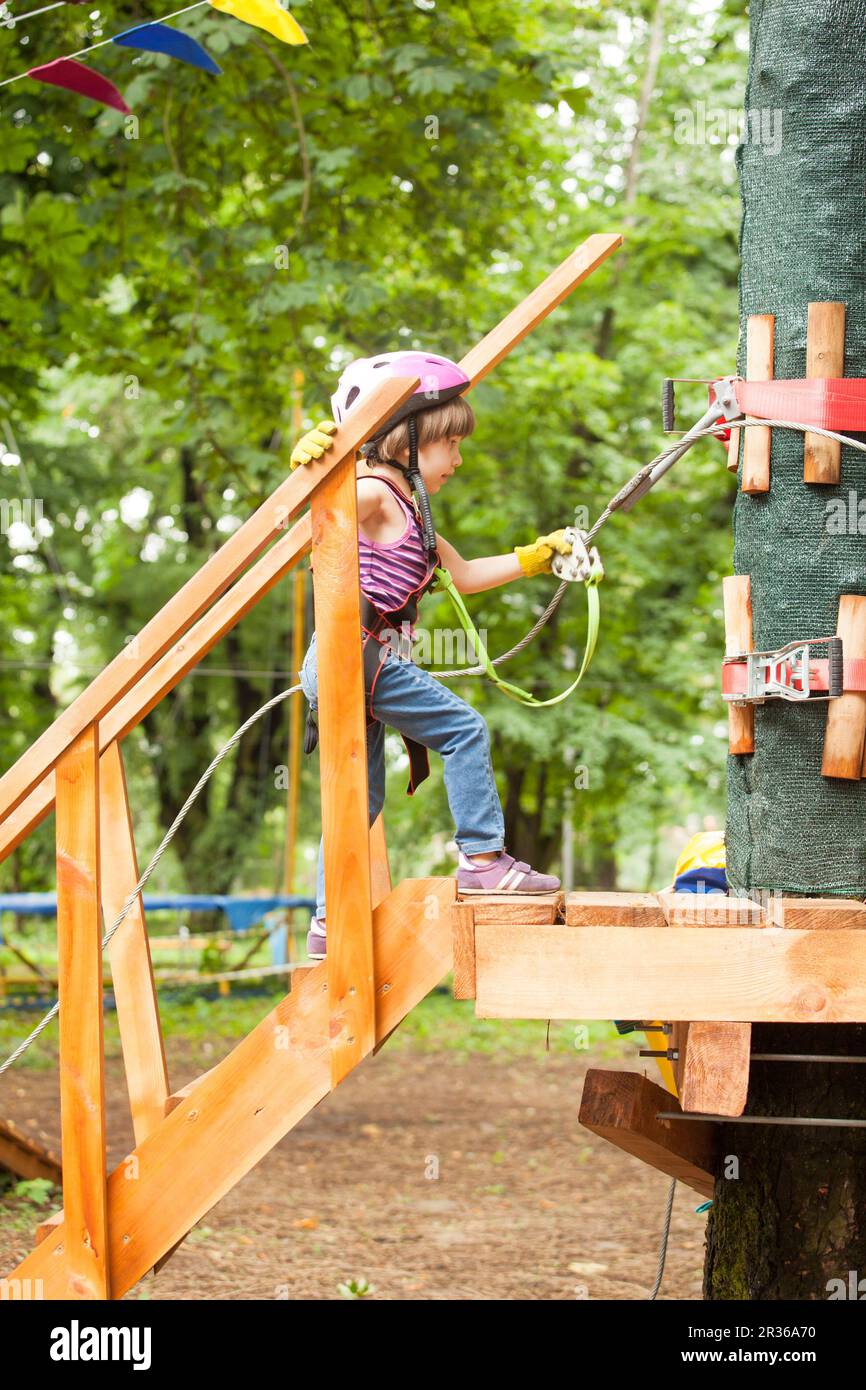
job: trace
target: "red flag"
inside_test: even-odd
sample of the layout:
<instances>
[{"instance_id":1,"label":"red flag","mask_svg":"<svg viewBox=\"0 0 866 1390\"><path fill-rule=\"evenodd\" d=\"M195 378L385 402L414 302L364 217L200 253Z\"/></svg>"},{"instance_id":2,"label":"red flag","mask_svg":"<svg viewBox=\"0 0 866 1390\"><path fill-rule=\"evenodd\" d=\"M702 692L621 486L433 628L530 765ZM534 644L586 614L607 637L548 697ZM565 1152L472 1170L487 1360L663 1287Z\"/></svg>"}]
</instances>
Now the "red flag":
<instances>
[{"instance_id":1,"label":"red flag","mask_svg":"<svg viewBox=\"0 0 866 1390\"><path fill-rule=\"evenodd\" d=\"M117 88L104 76L72 58L61 58L29 70L27 75L36 80L73 91L127 114L132 114Z\"/></svg>"}]
</instances>

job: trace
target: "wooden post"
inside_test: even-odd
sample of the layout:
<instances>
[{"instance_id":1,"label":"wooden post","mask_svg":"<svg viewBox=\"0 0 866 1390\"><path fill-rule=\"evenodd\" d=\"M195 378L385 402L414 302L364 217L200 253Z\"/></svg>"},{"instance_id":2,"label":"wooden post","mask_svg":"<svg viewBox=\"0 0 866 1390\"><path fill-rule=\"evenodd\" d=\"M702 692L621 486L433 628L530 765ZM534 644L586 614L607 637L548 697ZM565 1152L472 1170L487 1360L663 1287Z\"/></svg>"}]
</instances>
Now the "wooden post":
<instances>
[{"instance_id":1,"label":"wooden post","mask_svg":"<svg viewBox=\"0 0 866 1390\"><path fill-rule=\"evenodd\" d=\"M862 771L866 738L866 693L850 691L829 702L823 752L822 775L859 781ZM843 641L843 656L846 661L866 657L866 597L858 595L841 595L836 632Z\"/></svg>"},{"instance_id":2,"label":"wooden post","mask_svg":"<svg viewBox=\"0 0 866 1390\"><path fill-rule=\"evenodd\" d=\"M356 479L355 459L347 459L315 493L311 503L320 744L320 768L328 937L327 965L331 1047L331 1075L333 1087L376 1045L376 1029L373 961L372 902L364 683L362 659Z\"/></svg>"},{"instance_id":3,"label":"wooden post","mask_svg":"<svg viewBox=\"0 0 866 1390\"><path fill-rule=\"evenodd\" d=\"M136 1143L141 1143L162 1119L170 1089L143 904L139 895L108 947L130 1107ZM111 927L139 879L139 873L123 763L119 744L112 742L100 759L100 809L102 897L106 931Z\"/></svg>"},{"instance_id":4,"label":"wooden post","mask_svg":"<svg viewBox=\"0 0 866 1390\"><path fill-rule=\"evenodd\" d=\"M679 1051L679 1098L683 1111L738 1116L743 1113L747 1101L750 1069L751 1023L695 1022L687 1026Z\"/></svg>"},{"instance_id":5,"label":"wooden post","mask_svg":"<svg viewBox=\"0 0 866 1390\"><path fill-rule=\"evenodd\" d=\"M65 1265L69 1298L109 1299L108 1242L105 1127L100 872L98 730L93 723L75 739L57 763L56 790L57 915L58 939L60 1090L64 1209L66 1217Z\"/></svg>"},{"instance_id":6,"label":"wooden post","mask_svg":"<svg viewBox=\"0 0 866 1390\"><path fill-rule=\"evenodd\" d=\"M840 302L812 302L808 306L806 374L808 378L841 378L844 373L844 354L846 305ZM808 483L830 485L839 483L841 468L841 443L818 434L806 433L804 444L804 480Z\"/></svg>"},{"instance_id":7,"label":"wooden post","mask_svg":"<svg viewBox=\"0 0 866 1390\"><path fill-rule=\"evenodd\" d=\"M476 990L474 905L468 902L455 902L451 909L453 948L453 998L458 999L475 999Z\"/></svg>"},{"instance_id":8,"label":"wooden post","mask_svg":"<svg viewBox=\"0 0 866 1390\"><path fill-rule=\"evenodd\" d=\"M756 494L770 491L771 431L769 427L749 426L745 431L741 488L745 493ZM751 381L767 381L773 379L774 365L774 341L775 319L774 315L751 315L747 324L747 379Z\"/></svg>"},{"instance_id":9,"label":"wooden post","mask_svg":"<svg viewBox=\"0 0 866 1390\"><path fill-rule=\"evenodd\" d=\"M728 576L723 579L723 595L726 657L753 650L750 576ZM732 755L749 754L754 753L754 710L752 706L728 703L729 751Z\"/></svg>"}]
</instances>

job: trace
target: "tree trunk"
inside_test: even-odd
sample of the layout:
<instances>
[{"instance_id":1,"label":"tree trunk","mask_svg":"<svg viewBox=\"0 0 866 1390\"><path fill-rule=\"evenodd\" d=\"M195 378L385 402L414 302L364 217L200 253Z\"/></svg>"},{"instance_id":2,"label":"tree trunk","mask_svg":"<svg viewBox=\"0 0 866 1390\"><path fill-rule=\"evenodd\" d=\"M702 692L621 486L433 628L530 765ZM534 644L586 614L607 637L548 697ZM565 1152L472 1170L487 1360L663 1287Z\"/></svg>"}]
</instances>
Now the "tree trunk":
<instances>
[{"instance_id":1,"label":"tree trunk","mask_svg":"<svg viewBox=\"0 0 866 1390\"><path fill-rule=\"evenodd\" d=\"M847 305L845 375L866 376L866 284L862 271L866 92L862 78L862 35L866 17L865 0L753 1L747 111L751 122L738 154L743 202L740 371L744 374L745 320L753 313L775 314L775 377L804 377L808 302L839 300ZM720 1127L722 1153L731 1157L719 1176L708 1232L705 1293L708 1299L826 1299L849 1281L850 1271L866 1273L866 1130L802 1125L730 1124ZM866 783L823 778L820 765L827 704L799 707L776 700L756 709L754 755L729 759L728 872L734 890L866 897ZM866 471L862 455L843 448L841 488L803 482L803 435L774 429L770 492L752 497L739 492L735 512L735 570L752 578L754 647L761 650L835 631L840 594L866 592L862 536L827 536L827 502L860 485ZM866 1118L866 1070L862 1064L753 1062L747 1116ZM753 1052L866 1055L866 1027L859 1025L772 1025L753 1028Z\"/></svg>"}]
</instances>

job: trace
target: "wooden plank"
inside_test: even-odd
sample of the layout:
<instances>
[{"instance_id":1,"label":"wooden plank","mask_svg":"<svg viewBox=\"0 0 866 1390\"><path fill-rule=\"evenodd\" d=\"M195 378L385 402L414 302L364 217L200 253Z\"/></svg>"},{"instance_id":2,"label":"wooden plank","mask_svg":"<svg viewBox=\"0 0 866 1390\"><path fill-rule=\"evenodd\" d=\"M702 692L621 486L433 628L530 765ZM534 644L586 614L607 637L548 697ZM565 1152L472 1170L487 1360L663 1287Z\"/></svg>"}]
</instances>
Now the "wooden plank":
<instances>
[{"instance_id":1,"label":"wooden plank","mask_svg":"<svg viewBox=\"0 0 866 1390\"><path fill-rule=\"evenodd\" d=\"M471 894L462 899L474 908L476 921L512 921L527 924L550 924L560 920L564 903L564 894L560 892L546 895L501 895Z\"/></svg>"},{"instance_id":2,"label":"wooden plank","mask_svg":"<svg viewBox=\"0 0 866 1390\"><path fill-rule=\"evenodd\" d=\"M337 472L351 468L354 477L354 458L361 444L387 420L419 384L418 378L389 378L351 414L334 435L334 445L321 460L294 471L238 530L227 540L140 631L134 641L124 648L0 779L0 820L4 819L42 779L82 730L101 718L144 675L205 610L288 524L288 520Z\"/></svg>"},{"instance_id":3,"label":"wooden plank","mask_svg":"<svg viewBox=\"0 0 866 1390\"><path fill-rule=\"evenodd\" d=\"M706 1198L713 1197L718 1149L718 1141L713 1124L656 1119L658 1113L679 1110L677 1102L668 1091L636 1073L588 1069L579 1114L580 1123L586 1128L667 1175L676 1178Z\"/></svg>"},{"instance_id":4,"label":"wooden plank","mask_svg":"<svg viewBox=\"0 0 866 1390\"><path fill-rule=\"evenodd\" d=\"M140 894L107 948L112 974L113 986L135 1142L141 1142L162 1119L170 1089L144 911ZM121 750L115 741L103 753L100 762L100 802L102 898L106 932L111 926L140 878Z\"/></svg>"},{"instance_id":5,"label":"wooden plank","mask_svg":"<svg viewBox=\"0 0 866 1390\"><path fill-rule=\"evenodd\" d=\"M680 1060L682 1081L679 1086L680 1101L683 1111L722 1115L740 1116L745 1108L748 1094L752 1029L750 1023L710 1022L692 1022L688 1027Z\"/></svg>"},{"instance_id":6,"label":"wooden plank","mask_svg":"<svg viewBox=\"0 0 866 1390\"><path fill-rule=\"evenodd\" d=\"M113 1295L119 1299L331 1089L326 962L313 969L298 989L280 1001L261 1023L197 1084L186 1099L109 1177L109 1230ZM410 1009L445 977L451 967L450 906L454 899L453 879L404 880L374 913L377 1005L376 1041L387 1036ZM11 1277L43 1278L45 1299L66 1298L63 1258L65 1224L27 1256ZM139 1175L135 1182L128 1179L131 1162Z\"/></svg>"},{"instance_id":7,"label":"wooden plank","mask_svg":"<svg viewBox=\"0 0 866 1390\"><path fill-rule=\"evenodd\" d=\"M808 304L806 363L806 376L813 379L840 378L844 375L845 329L846 305L840 302L813 302ZM841 474L841 443L808 431L804 437L804 482L815 484L834 485L839 483Z\"/></svg>"},{"instance_id":8,"label":"wooden plank","mask_svg":"<svg viewBox=\"0 0 866 1390\"><path fill-rule=\"evenodd\" d=\"M787 929L830 930L866 930L866 903L859 900L840 898L797 898L772 895L768 904L768 913L773 925Z\"/></svg>"},{"instance_id":9,"label":"wooden plank","mask_svg":"<svg viewBox=\"0 0 866 1390\"><path fill-rule=\"evenodd\" d=\"M753 650L751 590L749 576L728 576L723 579L723 595L726 657ZM754 708L750 705L728 703L729 751L732 755L750 754L754 752Z\"/></svg>"},{"instance_id":10,"label":"wooden plank","mask_svg":"<svg viewBox=\"0 0 866 1390\"><path fill-rule=\"evenodd\" d=\"M383 815L380 813L370 830L371 882L372 902L374 908L388 896L393 887L391 877Z\"/></svg>"},{"instance_id":11,"label":"wooden plank","mask_svg":"<svg viewBox=\"0 0 866 1390\"><path fill-rule=\"evenodd\" d=\"M453 998L458 999L475 999L475 938L474 934L475 910L471 903L456 901L451 909L453 948Z\"/></svg>"},{"instance_id":12,"label":"wooden plank","mask_svg":"<svg viewBox=\"0 0 866 1390\"><path fill-rule=\"evenodd\" d=\"M676 892L671 888L657 893L657 899L667 925L671 927L759 927L768 923L767 909L764 903L719 893L698 893Z\"/></svg>"},{"instance_id":13,"label":"wooden plank","mask_svg":"<svg viewBox=\"0 0 866 1390\"><path fill-rule=\"evenodd\" d=\"M821 774L827 777L856 780L861 777L866 747L866 693L847 691L841 697L828 701ZM845 660L866 657L866 597L858 595L841 595L836 632L842 639Z\"/></svg>"},{"instance_id":14,"label":"wooden plank","mask_svg":"<svg viewBox=\"0 0 866 1390\"><path fill-rule=\"evenodd\" d=\"M106 1299L110 1296L107 1208L100 879L98 733L93 724L74 740L58 762L56 815L60 1089L64 1210L67 1214L64 1263L67 1297Z\"/></svg>"},{"instance_id":15,"label":"wooden plank","mask_svg":"<svg viewBox=\"0 0 866 1390\"><path fill-rule=\"evenodd\" d=\"M481 380L585 279L622 245L623 236L619 233L592 234L564 260L557 268L462 359L460 365L470 378L473 386Z\"/></svg>"},{"instance_id":16,"label":"wooden plank","mask_svg":"<svg viewBox=\"0 0 866 1390\"><path fill-rule=\"evenodd\" d=\"M314 599L317 640L318 711L324 866L327 907L327 965L332 1055L332 1083L335 1087L375 1043L372 926L372 896L366 746L366 718L361 631L356 476L354 460L345 461L312 500Z\"/></svg>"},{"instance_id":17,"label":"wooden plank","mask_svg":"<svg viewBox=\"0 0 866 1390\"><path fill-rule=\"evenodd\" d=\"M639 928L664 925L664 917L656 894L605 892L573 892L566 894L565 919L567 925L577 927L604 926L625 926Z\"/></svg>"},{"instance_id":18,"label":"wooden plank","mask_svg":"<svg viewBox=\"0 0 866 1390\"><path fill-rule=\"evenodd\" d=\"M741 488L745 493L754 494L768 492L770 487L771 443L771 428L761 426L749 426L745 431ZM751 381L767 381L773 379L774 365L774 337L775 317L771 315L751 315L747 324L747 379Z\"/></svg>"},{"instance_id":19,"label":"wooden plank","mask_svg":"<svg viewBox=\"0 0 866 1390\"><path fill-rule=\"evenodd\" d=\"M737 473L739 466L740 440L742 432L738 427L731 430L730 437L727 448L727 457L726 466L727 470L733 473Z\"/></svg>"},{"instance_id":20,"label":"wooden plank","mask_svg":"<svg viewBox=\"0 0 866 1390\"><path fill-rule=\"evenodd\" d=\"M498 924L476 925L476 1014L480 1017L566 1019L681 1019L744 1022L866 1022L866 935L859 931L808 931L744 928L577 928L556 925L544 929Z\"/></svg>"},{"instance_id":21,"label":"wooden plank","mask_svg":"<svg viewBox=\"0 0 866 1390\"><path fill-rule=\"evenodd\" d=\"M48 1147L32 1139L11 1121L0 1119L0 1167L6 1168L20 1179L46 1179L59 1187L62 1179L60 1158Z\"/></svg>"}]
</instances>

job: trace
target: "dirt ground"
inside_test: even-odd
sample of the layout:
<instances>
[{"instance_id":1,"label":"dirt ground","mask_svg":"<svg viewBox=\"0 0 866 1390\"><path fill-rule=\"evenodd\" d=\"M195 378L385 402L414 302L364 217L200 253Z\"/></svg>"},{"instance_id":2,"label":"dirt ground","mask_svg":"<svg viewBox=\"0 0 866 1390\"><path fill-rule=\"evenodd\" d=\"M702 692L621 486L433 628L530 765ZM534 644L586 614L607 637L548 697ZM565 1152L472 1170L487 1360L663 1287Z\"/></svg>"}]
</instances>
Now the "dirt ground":
<instances>
[{"instance_id":1,"label":"dirt ground","mask_svg":"<svg viewBox=\"0 0 866 1390\"><path fill-rule=\"evenodd\" d=\"M202 1220L156 1278L148 1276L127 1296L134 1299L340 1299L339 1284L365 1279L378 1300L644 1299L652 1284L669 1180L579 1127L577 1115L585 1068L611 1060L543 1055L500 1060L477 1054L390 1052L388 1047L355 1071ZM695 1214L701 1196L678 1185L662 1299L700 1298L705 1216ZM4 1091L3 1112L33 1135L58 1145L56 1072L21 1071ZM120 1064L108 1062L107 1097L112 1161L119 1161L133 1144ZM0 1203L0 1272L7 1273L31 1246L27 1228L4 1220ZM171 1080L179 1087L199 1073L174 1054Z\"/></svg>"}]
</instances>

